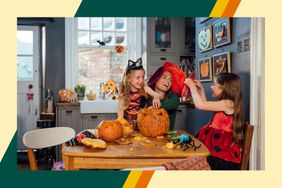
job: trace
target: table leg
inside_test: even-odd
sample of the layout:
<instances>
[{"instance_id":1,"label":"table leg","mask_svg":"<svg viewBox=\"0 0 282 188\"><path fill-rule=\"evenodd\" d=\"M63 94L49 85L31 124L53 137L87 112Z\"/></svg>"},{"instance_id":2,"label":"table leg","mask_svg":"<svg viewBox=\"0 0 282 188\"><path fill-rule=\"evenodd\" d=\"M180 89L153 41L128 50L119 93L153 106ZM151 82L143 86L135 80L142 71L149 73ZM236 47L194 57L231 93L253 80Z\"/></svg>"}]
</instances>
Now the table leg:
<instances>
[{"instance_id":1,"label":"table leg","mask_svg":"<svg viewBox=\"0 0 282 188\"><path fill-rule=\"evenodd\" d=\"M63 156L63 162L64 160L66 170L75 170L74 165L74 157L68 156Z\"/></svg>"}]
</instances>

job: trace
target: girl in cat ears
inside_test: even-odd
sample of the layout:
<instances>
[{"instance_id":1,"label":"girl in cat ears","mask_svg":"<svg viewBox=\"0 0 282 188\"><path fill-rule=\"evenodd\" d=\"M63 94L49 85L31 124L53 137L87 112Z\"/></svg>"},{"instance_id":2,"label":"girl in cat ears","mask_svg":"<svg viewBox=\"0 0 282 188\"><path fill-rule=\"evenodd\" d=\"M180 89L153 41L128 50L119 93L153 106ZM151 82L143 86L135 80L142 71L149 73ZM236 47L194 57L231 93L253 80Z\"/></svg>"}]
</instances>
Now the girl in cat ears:
<instances>
[{"instance_id":1,"label":"girl in cat ears","mask_svg":"<svg viewBox=\"0 0 282 188\"><path fill-rule=\"evenodd\" d=\"M140 109L141 108L145 107L147 95L146 92L154 98L158 98L159 96L156 92L152 91L149 87L145 86L144 81L145 71L142 65L142 60L140 57L136 62L129 60L126 68L123 74L123 76L122 80L119 84L119 97L118 95L119 102L118 113L118 117L122 117L133 124L134 127L137 127L137 114Z\"/></svg>"}]
</instances>

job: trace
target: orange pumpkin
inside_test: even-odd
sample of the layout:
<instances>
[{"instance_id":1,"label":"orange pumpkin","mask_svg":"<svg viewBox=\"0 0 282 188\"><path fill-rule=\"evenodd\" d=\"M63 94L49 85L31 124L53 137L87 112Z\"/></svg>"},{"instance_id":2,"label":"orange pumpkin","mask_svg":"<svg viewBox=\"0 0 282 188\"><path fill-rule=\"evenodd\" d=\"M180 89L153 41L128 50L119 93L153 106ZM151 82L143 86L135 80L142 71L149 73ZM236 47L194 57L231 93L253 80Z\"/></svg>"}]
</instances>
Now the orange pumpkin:
<instances>
[{"instance_id":1,"label":"orange pumpkin","mask_svg":"<svg viewBox=\"0 0 282 188\"><path fill-rule=\"evenodd\" d=\"M70 98L74 93L74 91L67 89L61 89L58 93L58 100L62 102L69 102Z\"/></svg>"},{"instance_id":2,"label":"orange pumpkin","mask_svg":"<svg viewBox=\"0 0 282 188\"><path fill-rule=\"evenodd\" d=\"M138 128L142 135L147 136L155 137L160 136L166 133L169 129L170 124L169 117L169 116L166 110L162 108L161 109L145 108L143 109L142 109L138 112L137 121Z\"/></svg>"},{"instance_id":3,"label":"orange pumpkin","mask_svg":"<svg viewBox=\"0 0 282 188\"><path fill-rule=\"evenodd\" d=\"M111 120L109 121L103 121L99 124L98 129L99 136L102 140L109 141L109 142L114 141L122 137L123 135L123 129L121 123L119 121Z\"/></svg>"}]
</instances>

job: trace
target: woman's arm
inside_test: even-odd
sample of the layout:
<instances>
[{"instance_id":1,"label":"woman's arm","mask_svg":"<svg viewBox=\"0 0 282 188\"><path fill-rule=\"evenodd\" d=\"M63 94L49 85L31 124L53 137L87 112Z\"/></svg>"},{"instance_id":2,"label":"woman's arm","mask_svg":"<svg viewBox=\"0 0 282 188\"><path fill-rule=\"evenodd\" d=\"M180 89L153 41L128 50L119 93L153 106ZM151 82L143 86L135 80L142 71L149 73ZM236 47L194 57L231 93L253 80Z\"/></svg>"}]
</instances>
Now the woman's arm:
<instances>
[{"instance_id":1,"label":"woman's arm","mask_svg":"<svg viewBox=\"0 0 282 188\"><path fill-rule=\"evenodd\" d=\"M203 100L199 93L197 88L195 84L192 80L188 80L188 85L190 88L193 100L196 108L201 110L212 111L223 111L228 113L233 113L233 102L229 100L211 101Z\"/></svg>"},{"instance_id":2,"label":"woman's arm","mask_svg":"<svg viewBox=\"0 0 282 188\"><path fill-rule=\"evenodd\" d=\"M118 117L124 117L124 114L123 103L122 99L119 98L118 101Z\"/></svg>"}]
</instances>

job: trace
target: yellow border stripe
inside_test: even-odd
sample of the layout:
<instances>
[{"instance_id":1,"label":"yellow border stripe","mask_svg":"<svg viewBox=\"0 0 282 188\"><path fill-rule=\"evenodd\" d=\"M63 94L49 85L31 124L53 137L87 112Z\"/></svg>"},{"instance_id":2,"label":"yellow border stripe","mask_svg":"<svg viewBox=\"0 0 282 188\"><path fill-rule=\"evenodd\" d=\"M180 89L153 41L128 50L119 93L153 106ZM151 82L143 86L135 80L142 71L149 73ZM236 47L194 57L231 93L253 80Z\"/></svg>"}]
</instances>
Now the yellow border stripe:
<instances>
[{"instance_id":1,"label":"yellow border stripe","mask_svg":"<svg viewBox=\"0 0 282 188\"><path fill-rule=\"evenodd\" d=\"M130 188L135 187L137 183L143 172L144 171L131 171L126 180L124 184L123 188Z\"/></svg>"},{"instance_id":2,"label":"yellow border stripe","mask_svg":"<svg viewBox=\"0 0 282 188\"><path fill-rule=\"evenodd\" d=\"M242 0L233 0L229 1L229 2L226 8L227 9L225 9L223 14L222 17L233 17L241 1Z\"/></svg>"},{"instance_id":3,"label":"yellow border stripe","mask_svg":"<svg viewBox=\"0 0 282 188\"><path fill-rule=\"evenodd\" d=\"M214 7L213 8L212 12L210 13L209 17L221 17L228 4L229 0L217 0L217 1Z\"/></svg>"}]
</instances>

